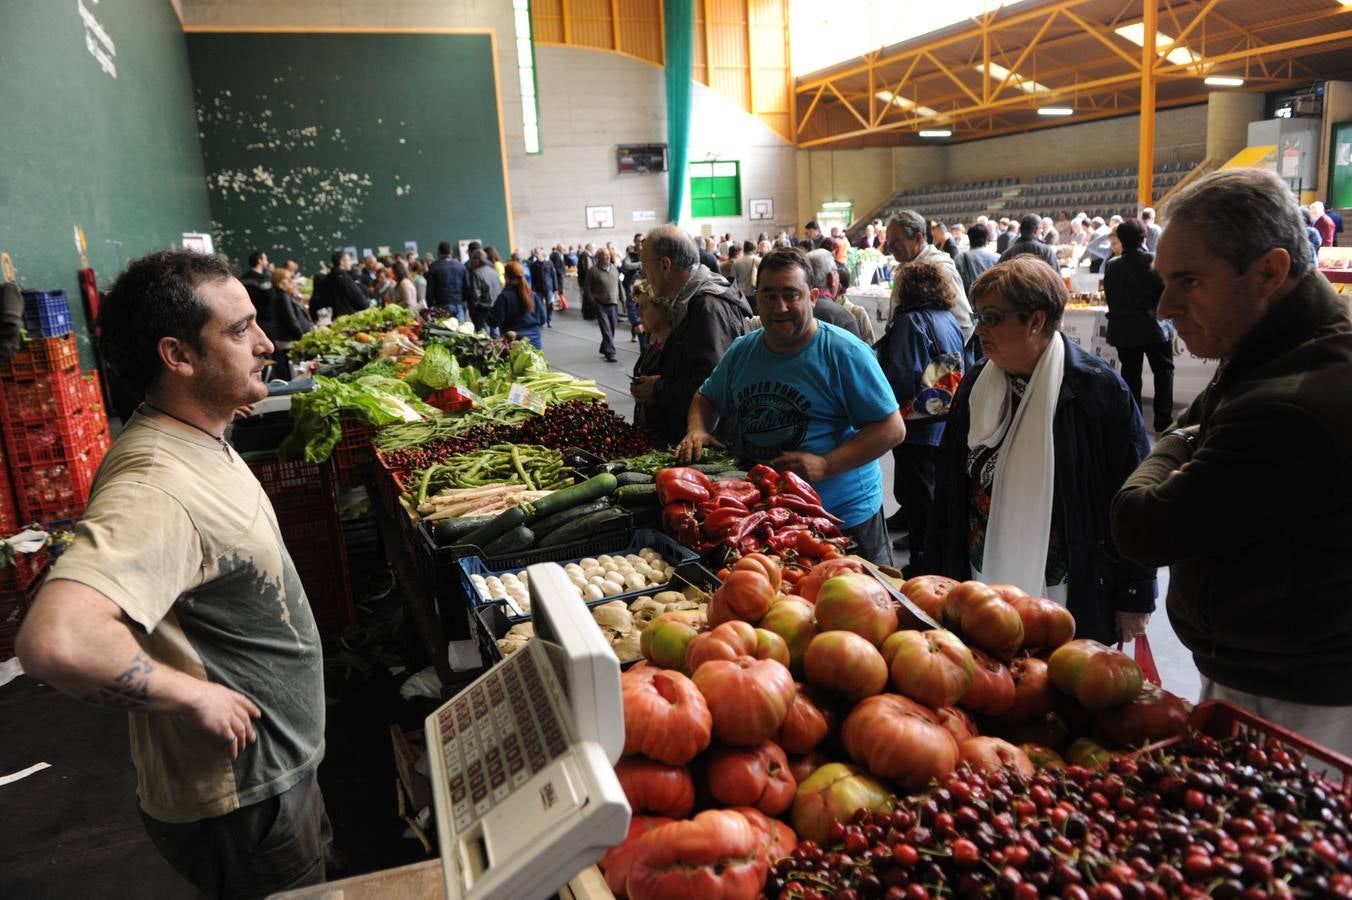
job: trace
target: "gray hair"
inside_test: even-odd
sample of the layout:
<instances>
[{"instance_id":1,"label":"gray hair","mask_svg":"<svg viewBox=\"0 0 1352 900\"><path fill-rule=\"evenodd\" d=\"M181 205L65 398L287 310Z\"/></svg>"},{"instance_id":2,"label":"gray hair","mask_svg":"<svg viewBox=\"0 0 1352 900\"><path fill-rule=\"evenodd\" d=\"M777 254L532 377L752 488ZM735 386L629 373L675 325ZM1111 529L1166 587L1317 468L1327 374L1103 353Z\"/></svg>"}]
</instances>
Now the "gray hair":
<instances>
[{"instance_id":1,"label":"gray hair","mask_svg":"<svg viewBox=\"0 0 1352 900\"><path fill-rule=\"evenodd\" d=\"M1218 171L1204 176L1185 188L1169 202L1166 212L1173 228L1183 223L1196 224L1224 222L1228 225L1225 240L1213 242L1214 251L1241 275L1257 259L1274 248L1285 249L1290 257L1290 277L1304 277L1311 265L1311 248L1300 215L1300 206L1289 188L1274 172L1250 167Z\"/></svg>"},{"instance_id":2,"label":"gray hair","mask_svg":"<svg viewBox=\"0 0 1352 900\"><path fill-rule=\"evenodd\" d=\"M692 270L699 262L699 253L693 241L674 224L665 224L652 229L647 235L644 242L644 249L651 253L653 259L671 259L674 269L680 271Z\"/></svg>"},{"instance_id":3,"label":"gray hair","mask_svg":"<svg viewBox=\"0 0 1352 900\"><path fill-rule=\"evenodd\" d=\"M809 287L821 290L828 288L830 274L837 272L835 257L831 252L824 249L817 249L807 253L807 259L809 266Z\"/></svg>"},{"instance_id":4,"label":"gray hair","mask_svg":"<svg viewBox=\"0 0 1352 900\"><path fill-rule=\"evenodd\" d=\"M922 236L928 235L928 224L925 218L916 211L908 209L898 212L889 222L887 227L897 226L909 240L913 240Z\"/></svg>"}]
</instances>

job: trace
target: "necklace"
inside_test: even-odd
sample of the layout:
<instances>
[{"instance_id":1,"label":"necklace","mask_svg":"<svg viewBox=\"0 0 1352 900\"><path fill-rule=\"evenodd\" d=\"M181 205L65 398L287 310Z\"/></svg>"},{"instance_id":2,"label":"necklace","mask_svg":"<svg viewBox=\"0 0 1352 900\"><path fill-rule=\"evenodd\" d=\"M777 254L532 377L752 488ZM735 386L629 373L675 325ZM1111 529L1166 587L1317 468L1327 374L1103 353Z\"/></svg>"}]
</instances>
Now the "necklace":
<instances>
[{"instance_id":1,"label":"necklace","mask_svg":"<svg viewBox=\"0 0 1352 900\"><path fill-rule=\"evenodd\" d=\"M194 423L152 404L148 401L143 400L141 405L154 412L168 417L178 422L201 432L219 443L228 458L230 457L229 445L225 440L223 436L219 436L204 428Z\"/></svg>"}]
</instances>

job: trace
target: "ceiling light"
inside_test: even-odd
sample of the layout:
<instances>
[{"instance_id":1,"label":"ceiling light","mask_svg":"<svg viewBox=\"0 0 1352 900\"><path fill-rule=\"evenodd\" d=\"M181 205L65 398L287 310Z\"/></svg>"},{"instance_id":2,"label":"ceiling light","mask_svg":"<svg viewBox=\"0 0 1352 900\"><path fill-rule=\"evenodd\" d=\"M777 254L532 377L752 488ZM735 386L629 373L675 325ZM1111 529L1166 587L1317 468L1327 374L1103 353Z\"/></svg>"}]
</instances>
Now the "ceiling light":
<instances>
[{"instance_id":1,"label":"ceiling light","mask_svg":"<svg viewBox=\"0 0 1352 900\"><path fill-rule=\"evenodd\" d=\"M938 115L937 111L927 106L917 105L914 101L886 90L881 90L876 92L874 96L879 100L885 103L889 103L903 110L912 110L918 115L925 117L932 117Z\"/></svg>"},{"instance_id":2,"label":"ceiling light","mask_svg":"<svg viewBox=\"0 0 1352 900\"><path fill-rule=\"evenodd\" d=\"M922 130L918 132L919 137L926 138L944 138L952 136L952 131L948 129L931 129L929 130Z\"/></svg>"},{"instance_id":3,"label":"ceiling light","mask_svg":"<svg viewBox=\"0 0 1352 900\"><path fill-rule=\"evenodd\" d=\"M1237 87L1242 86L1245 82L1244 78L1225 76L1210 76L1203 79L1206 85L1222 87ZM1347 0L1348 5L1352 5L1352 0Z\"/></svg>"},{"instance_id":4,"label":"ceiling light","mask_svg":"<svg viewBox=\"0 0 1352 900\"><path fill-rule=\"evenodd\" d=\"M1159 55L1164 56L1172 63L1182 66L1199 63L1202 58L1185 46L1173 47L1175 39L1163 33L1157 31L1155 36L1156 46ZM1144 22L1138 22L1133 24L1120 27L1114 30L1118 35L1140 47L1144 47Z\"/></svg>"},{"instance_id":5,"label":"ceiling light","mask_svg":"<svg viewBox=\"0 0 1352 900\"><path fill-rule=\"evenodd\" d=\"M1074 109L1070 107L1053 106L1039 107L1037 111L1039 116L1056 117L1062 117L1074 115Z\"/></svg>"},{"instance_id":6,"label":"ceiling light","mask_svg":"<svg viewBox=\"0 0 1352 900\"><path fill-rule=\"evenodd\" d=\"M1010 70L997 63L992 62L988 64L989 73L994 80L1002 82L1008 77L1012 85L1028 93L1047 92L1049 88L1037 82L1024 78L1016 73L1011 78ZM980 72L984 71L981 65L973 67L975 71Z\"/></svg>"},{"instance_id":7,"label":"ceiling light","mask_svg":"<svg viewBox=\"0 0 1352 900\"><path fill-rule=\"evenodd\" d=\"M829 201L821 204L821 210L847 210L853 207L852 201Z\"/></svg>"}]
</instances>

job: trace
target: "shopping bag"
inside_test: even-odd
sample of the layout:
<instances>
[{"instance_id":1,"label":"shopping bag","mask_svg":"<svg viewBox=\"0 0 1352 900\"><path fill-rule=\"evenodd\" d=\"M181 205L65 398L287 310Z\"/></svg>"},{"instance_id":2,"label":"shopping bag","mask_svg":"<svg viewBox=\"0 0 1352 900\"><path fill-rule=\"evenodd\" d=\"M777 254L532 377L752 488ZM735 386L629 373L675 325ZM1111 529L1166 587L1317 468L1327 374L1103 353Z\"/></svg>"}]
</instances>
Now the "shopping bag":
<instances>
[{"instance_id":1,"label":"shopping bag","mask_svg":"<svg viewBox=\"0 0 1352 900\"><path fill-rule=\"evenodd\" d=\"M1145 679L1157 686L1162 687L1162 683L1148 638L1144 633L1134 640L1134 658ZM1119 641L1118 650L1123 649L1123 643Z\"/></svg>"}]
</instances>

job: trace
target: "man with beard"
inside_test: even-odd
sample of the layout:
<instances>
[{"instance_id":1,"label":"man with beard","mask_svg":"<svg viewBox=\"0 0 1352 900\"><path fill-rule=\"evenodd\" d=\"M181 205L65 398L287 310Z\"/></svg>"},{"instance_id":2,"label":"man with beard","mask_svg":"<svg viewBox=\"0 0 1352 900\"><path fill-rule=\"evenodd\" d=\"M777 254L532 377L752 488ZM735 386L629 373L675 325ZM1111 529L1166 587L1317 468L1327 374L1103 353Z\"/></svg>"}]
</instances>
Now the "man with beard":
<instances>
[{"instance_id":1,"label":"man with beard","mask_svg":"<svg viewBox=\"0 0 1352 900\"><path fill-rule=\"evenodd\" d=\"M330 829L315 774L324 755L325 702L322 652L314 618L268 499L250 468L223 439L235 410L268 395L259 375L273 346L260 329L248 293L222 258L185 251L162 251L134 261L118 278L101 309L102 349L112 370L146 397L105 457L74 541L53 568L18 637L17 651L26 671L71 696L106 709L127 710L142 821L157 848L176 870L207 896L259 896L324 881Z\"/></svg>"},{"instance_id":2,"label":"man with beard","mask_svg":"<svg viewBox=\"0 0 1352 900\"><path fill-rule=\"evenodd\" d=\"M1352 578L1352 409L1345 400L1352 381L1352 328L1346 304L1314 267L1296 199L1274 172L1234 168L1204 176L1173 199L1154 263L1165 284L1157 315L1171 319L1192 354L1221 361L1214 378L1123 486L1112 503L1112 531L1120 553L1142 565L1171 567L1166 609L1178 637L1191 651L1202 676L1201 699L1233 702L1342 754L1352 753L1352 608L1346 601ZM1227 222L1226 240L1216 242L1211 224Z\"/></svg>"},{"instance_id":3,"label":"man with beard","mask_svg":"<svg viewBox=\"0 0 1352 900\"><path fill-rule=\"evenodd\" d=\"M821 496L823 508L842 521L842 530L857 540L859 555L878 564L892 564L891 545L883 513L882 474L877 460L905 438L905 428L895 396L871 348L846 331L813 317L817 291L809 286L811 267L806 255L796 248L771 252L761 263L755 304L763 327L735 341L693 398L689 411L688 431L676 449L679 461L699 460L705 447L724 445L713 433L719 419L735 415L738 450L744 456L806 479Z\"/></svg>"}]
</instances>

